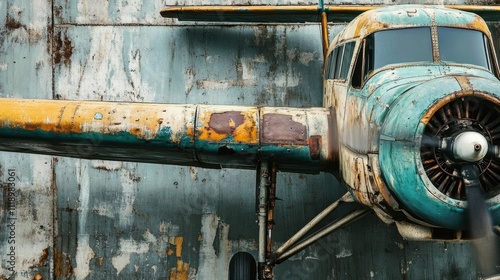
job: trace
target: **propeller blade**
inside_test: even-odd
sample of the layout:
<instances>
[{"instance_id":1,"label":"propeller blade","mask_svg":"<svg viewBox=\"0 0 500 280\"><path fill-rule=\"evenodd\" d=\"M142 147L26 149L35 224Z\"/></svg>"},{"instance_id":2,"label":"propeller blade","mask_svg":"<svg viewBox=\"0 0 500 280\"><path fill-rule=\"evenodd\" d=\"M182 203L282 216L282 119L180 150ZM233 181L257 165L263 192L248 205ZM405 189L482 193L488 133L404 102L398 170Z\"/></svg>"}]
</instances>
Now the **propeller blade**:
<instances>
[{"instance_id":1,"label":"propeller blade","mask_svg":"<svg viewBox=\"0 0 500 280\"><path fill-rule=\"evenodd\" d=\"M479 178L480 172L479 167L473 163L467 163L462 165L461 173L463 182L466 188L466 193L468 205L470 226L473 239L473 245L478 266L483 276L488 276L496 273L496 267L498 264L498 253L497 238L493 233L493 227L491 218L488 209Z\"/></svg>"},{"instance_id":2,"label":"propeller blade","mask_svg":"<svg viewBox=\"0 0 500 280\"><path fill-rule=\"evenodd\" d=\"M495 158L498 160L500 160L500 146L490 146L488 150L488 156Z\"/></svg>"}]
</instances>

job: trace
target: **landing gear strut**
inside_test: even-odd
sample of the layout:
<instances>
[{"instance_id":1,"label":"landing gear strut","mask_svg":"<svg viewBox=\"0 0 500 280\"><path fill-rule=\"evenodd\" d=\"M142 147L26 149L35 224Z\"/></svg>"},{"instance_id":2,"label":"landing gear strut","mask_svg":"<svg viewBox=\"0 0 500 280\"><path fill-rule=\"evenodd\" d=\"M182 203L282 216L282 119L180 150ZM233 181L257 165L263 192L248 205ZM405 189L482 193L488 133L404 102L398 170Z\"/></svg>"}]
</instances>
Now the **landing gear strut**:
<instances>
[{"instance_id":1,"label":"landing gear strut","mask_svg":"<svg viewBox=\"0 0 500 280\"><path fill-rule=\"evenodd\" d=\"M304 237L313 228L333 211L338 208L341 204L354 202L350 193L346 193L339 199L330 205L315 217L280 247L274 251L272 249L272 232L274 225L274 215L275 203L277 199L276 194L276 176L277 170L275 165L265 162L261 162L258 171L258 198L257 209L259 233L258 272L258 280L272 280L274 276L273 270L274 266L281 263L312 244L321 238L346 225L366 215L370 211L367 209L362 209L352 212L328 225L328 226L309 236Z\"/></svg>"}]
</instances>

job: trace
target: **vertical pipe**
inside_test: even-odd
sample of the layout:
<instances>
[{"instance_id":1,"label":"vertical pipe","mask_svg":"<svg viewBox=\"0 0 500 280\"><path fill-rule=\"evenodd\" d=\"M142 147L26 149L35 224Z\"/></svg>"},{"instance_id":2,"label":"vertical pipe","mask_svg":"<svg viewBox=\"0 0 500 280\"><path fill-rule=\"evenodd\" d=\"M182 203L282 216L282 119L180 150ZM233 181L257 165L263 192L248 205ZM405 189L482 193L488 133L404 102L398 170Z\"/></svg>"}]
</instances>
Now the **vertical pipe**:
<instances>
[{"instance_id":1,"label":"vertical pipe","mask_svg":"<svg viewBox=\"0 0 500 280\"><path fill-rule=\"evenodd\" d=\"M277 169L275 164L273 162L271 169L271 178L270 185L268 193L268 199L269 203L268 207L267 226L267 258L269 258L272 251L272 232L274 225L274 212L276 201L276 177Z\"/></svg>"},{"instance_id":2,"label":"vertical pipe","mask_svg":"<svg viewBox=\"0 0 500 280\"><path fill-rule=\"evenodd\" d=\"M258 219L259 233L258 256L259 280L263 280L264 276L263 272L265 264L266 258L266 242L267 220L268 189L269 183L269 171L267 162L260 162L259 173L258 200Z\"/></svg>"},{"instance_id":3,"label":"vertical pipe","mask_svg":"<svg viewBox=\"0 0 500 280\"><path fill-rule=\"evenodd\" d=\"M328 21L327 14L325 10L322 10L321 13L321 25L322 41L324 60L326 61L327 56L329 47L329 43L328 26Z\"/></svg>"}]
</instances>

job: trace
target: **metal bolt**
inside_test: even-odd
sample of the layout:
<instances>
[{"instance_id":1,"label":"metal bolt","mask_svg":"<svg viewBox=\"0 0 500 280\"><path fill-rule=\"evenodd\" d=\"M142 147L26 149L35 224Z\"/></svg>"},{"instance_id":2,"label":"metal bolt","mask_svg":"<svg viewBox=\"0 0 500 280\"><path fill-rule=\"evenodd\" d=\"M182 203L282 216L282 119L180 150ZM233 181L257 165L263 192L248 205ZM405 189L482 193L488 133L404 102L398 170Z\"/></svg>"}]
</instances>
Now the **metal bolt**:
<instances>
[{"instance_id":1,"label":"metal bolt","mask_svg":"<svg viewBox=\"0 0 500 280\"><path fill-rule=\"evenodd\" d=\"M474 143L474 149L477 153L477 151L481 151L482 147L481 145L476 143L475 145Z\"/></svg>"}]
</instances>

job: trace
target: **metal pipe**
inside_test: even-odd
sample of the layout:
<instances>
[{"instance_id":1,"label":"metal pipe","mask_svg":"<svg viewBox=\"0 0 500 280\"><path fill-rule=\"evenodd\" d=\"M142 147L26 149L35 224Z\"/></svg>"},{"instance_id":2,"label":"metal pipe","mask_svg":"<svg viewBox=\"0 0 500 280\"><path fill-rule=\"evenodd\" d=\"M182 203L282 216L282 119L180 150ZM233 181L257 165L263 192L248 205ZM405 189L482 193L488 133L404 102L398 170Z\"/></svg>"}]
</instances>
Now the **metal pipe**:
<instances>
[{"instance_id":1,"label":"metal pipe","mask_svg":"<svg viewBox=\"0 0 500 280\"><path fill-rule=\"evenodd\" d=\"M325 61L326 61L328 53L329 45L328 23L328 16L325 10L324 9L321 13L321 27L322 39L323 53L323 57Z\"/></svg>"},{"instance_id":2,"label":"metal pipe","mask_svg":"<svg viewBox=\"0 0 500 280\"><path fill-rule=\"evenodd\" d=\"M261 162L259 168L259 173L258 200L258 215L259 237L258 250L259 278L260 280L264 279L263 272L264 267L266 259L266 241L267 219L268 192L269 182L269 171L267 162Z\"/></svg>"},{"instance_id":3,"label":"metal pipe","mask_svg":"<svg viewBox=\"0 0 500 280\"><path fill-rule=\"evenodd\" d=\"M270 258L270 254L272 251L272 232L274 225L274 211L276 203L276 177L277 169L276 164L273 163L271 169L271 175L270 179L271 179L268 198L269 203L268 207L267 224L267 253L266 257Z\"/></svg>"},{"instance_id":4,"label":"metal pipe","mask_svg":"<svg viewBox=\"0 0 500 280\"><path fill-rule=\"evenodd\" d=\"M357 210L346 216L342 218L326 228L315 234L309 238L300 243L288 251L284 253L275 260L275 263L278 264L284 261L305 248L318 240L323 237L331 233L337 229L348 224L353 221L360 218L368 213L370 211L367 209L363 209L361 210Z\"/></svg>"},{"instance_id":5,"label":"metal pipe","mask_svg":"<svg viewBox=\"0 0 500 280\"><path fill-rule=\"evenodd\" d=\"M287 249L293 245L312 229L315 226L325 218L329 214L338 207L341 203L346 202L351 202L352 198L350 193L346 193L339 199L326 208L294 235L279 248L275 251L275 257L280 257Z\"/></svg>"}]
</instances>

